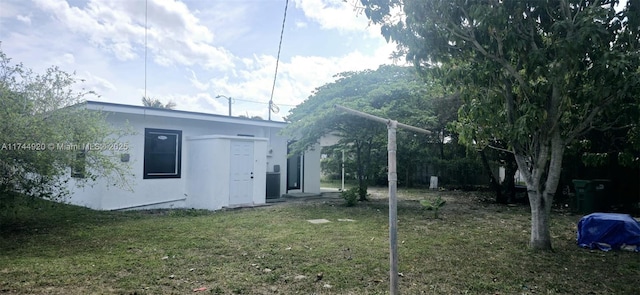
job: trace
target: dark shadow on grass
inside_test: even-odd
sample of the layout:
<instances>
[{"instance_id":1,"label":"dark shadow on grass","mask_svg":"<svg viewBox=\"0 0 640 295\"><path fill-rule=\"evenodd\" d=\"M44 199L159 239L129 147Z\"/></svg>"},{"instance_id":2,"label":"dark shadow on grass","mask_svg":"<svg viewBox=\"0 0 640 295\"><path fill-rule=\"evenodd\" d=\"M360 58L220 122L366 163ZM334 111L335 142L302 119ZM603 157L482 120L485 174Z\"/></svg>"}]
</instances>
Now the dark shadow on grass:
<instances>
[{"instance_id":1,"label":"dark shadow on grass","mask_svg":"<svg viewBox=\"0 0 640 295\"><path fill-rule=\"evenodd\" d=\"M37 231L54 231L81 226L94 225L103 225L108 223L131 218L135 215L122 212L115 212L97 211L83 207L39 199L23 197L17 201L7 210L0 213L0 234L4 237L15 235L28 235Z\"/></svg>"},{"instance_id":2,"label":"dark shadow on grass","mask_svg":"<svg viewBox=\"0 0 640 295\"><path fill-rule=\"evenodd\" d=\"M80 246L78 245L55 245L66 243L66 238L78 229L104 226L142 217L138 212L121 212L97 211L83 207L71 205L40 199L21 196L14 199L14 203L4 207L0 215L0 255L10 255L12 251L19 250L29 245L47 243L53 247L66 246Z\"/></svg>"},{"instance_id":3,"label":"dark shadow on grass","mask_svg":"<svg viewBox=\"0 0 640 295\"><path fill-rule=\"evenodd\" d=\"M137 220L174 218L178 219L212 215L216 213L208 210L180 209L169 209L122 211L99 211L79 206L20 196L14 199L14 203L9 210L0 211L0 256L8 256L18 252L35 256L46 255L47 249L63 249L62 253L67 253L68 249L74 249L68 253L79 253L91 251L97 247L119 244L117 231L113 231L113 236L91 236L94 229L105 228L107 233L112 231L109 227L117 228L121 225ZM105 230L98 231L104 234Z\"/></svg>"}]
</instances>

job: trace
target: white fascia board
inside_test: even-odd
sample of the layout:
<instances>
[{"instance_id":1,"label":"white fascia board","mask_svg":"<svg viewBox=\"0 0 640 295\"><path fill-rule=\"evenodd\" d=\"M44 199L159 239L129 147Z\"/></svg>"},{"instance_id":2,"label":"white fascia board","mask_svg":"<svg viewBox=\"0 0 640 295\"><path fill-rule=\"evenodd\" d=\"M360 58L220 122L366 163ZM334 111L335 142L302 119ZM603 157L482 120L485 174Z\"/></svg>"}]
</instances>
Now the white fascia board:
<instances>
[{"instance_id":1,"label":"white fascia board","mask_svg":"<svg viewBox=\"0 0 640 295\"><path fill-rule=\"evenodd\" d=\"M154 116L168 118L174 118L218 122L239 124L266 127L284 128L287 124L286 122L281 122L234 117L223 116L221 115L184 111L153 108L141 106L128 105L93 101L86 101L86 109L108 112L128 114L150 116Z\"/></svg>"}]
</instances>

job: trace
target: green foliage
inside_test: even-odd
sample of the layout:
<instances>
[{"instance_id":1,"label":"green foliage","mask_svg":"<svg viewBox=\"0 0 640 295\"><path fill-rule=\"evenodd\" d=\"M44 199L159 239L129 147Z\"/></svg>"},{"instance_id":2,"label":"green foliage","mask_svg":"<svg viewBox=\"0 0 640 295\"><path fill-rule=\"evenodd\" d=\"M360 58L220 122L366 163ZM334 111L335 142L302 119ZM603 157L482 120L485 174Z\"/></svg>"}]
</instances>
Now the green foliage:
<instances>
[{"instance_id":1,"label":"green foliage","mask_svg":"<svg viewBox=\"0 0 640 295\"><path fill-rule=\"evenodd\" d=\"M439 218L438 214L441 207L442 208L446 203L446 201L442 199L442 198L439 194L437 197L429 199L424 199L420 200L420 204L421 204L424 210L433 211L434 217L435 218Z\"/></svg>"},{"instance_id":2,"label":"green foliage","mask_svg":"<svg viewBox=\"0 0 640 295\"><path fill-rule=\"evenodd\" d=\"M35 74L21 64L12 64L10 59L0 50L0 141L0 203L9 203L10 195L23 194L31 197L51 199L63 199L68 192L68 185L73 182L81 186L102 176L111 184L127 188L129 184L128 179L128 165L119 161L120 154L116 151L86 150L86 144L96 147L120 143L119 139L130 132L112 127L105 121L107 113L86 110L82 104L85 97L94 93L82 90L77 91L76 81L73 75L64 72L55 67L47 69L44 74ZM71 178L71 166L76 168L83 178Z\"/></svg>"},{"instance_id":3,"label":"green foliage","mask_svg":"<svg viewBox=\"0 0 640 295\"><path fill-rule=\"evenodd\" d=\"M148 107L166 109L173 109L177 106L175 102L171 101L167 102L166 104L162 103L159 99L148 97L143 96L141 101L142 101L143 106Z\"/></svg>"},{"instance_id":4,"label":"green foliage","mask_svg":"<svg viewBox=\"0 0 640 295\"><path fill-rule=\"evenodd\" d=\"M298 139L293 145L294 152L302 151L316 143L319 138L331 132L336 132L344 138L346 143L364 142L371 140L385 129L384 125L335 110L334 105L338 104L382 117L403 118L405 123L423 126L433 122L433 118L425 106L431 90L413 68L394 66L382 66L376 70L367 70L359 72L344 72L336 75L336 81L317 88L309 98L292 110L285 119L291 123L283 132L287 134L294 136Z\"/></svg>"},{"instance_id":5,"label":"green foliage","mask_svg":"<svg viewBox=\"0 0 640 295\"><path fill-rule=\"evenodd\" d=\"M612 128L601 128L597 130L593 130L586 134L567 148L570 155L578 155L583 164L589 167L603 167L611 163L617 162L624 167L640 167L640 109L635 108L618 108L613 110L608 116L615 116L615 121L623 126L622 127Z\"/></svg>"},{"instance_id":6,"label":"green foliage","mask_svg":"<svg viewBox=\"0 0 640 295\"><path fill-rule=\"evenodd\" d=\"M342 150L337 148L336 146L327 146L322 148L321 154L326 155L326 158L322 158L320 164L322 173L327 180L336 180L341 179L342 167ZM348 179L350 175L346 173L346 171L354 171L347 162L347 161L351 162L349 157L345 156L345 177Z\"/></svg>"},{"instance_id":7,"label":"green foliage","mask_svg":"<svg viewBox=\"0 0 640 295\"><path fill-rule=\"evenodd\" d=\"M639 61L637 28L628 24L637 22L637 8L630 3L616 11L617 1L573 1L555 2L533 1L427 1L363 0L367 15L372 21L383 24L382 35L398 43L398 51L426 71L432 71L445 82L447 88L459 92L465 103L459 112L459 120L454 126L463 143L483 147L495 139L505 140L510 148L527 157L538 158L538 148L528 144L546 145L553 132L558 132L566 144L595 126L610 126L612 122L619 123L614 116L605 117L606 111L637 108L638 100L634 94L640 85L638 74ZM406 20L394 17L394 9L403 8Z\"/></svg>"},{"instance_id":8,"label":"green foliage","mask_svg":"<svg viewBox=\"0 0 640 295\"><path fill-rule=\"evenodd\" d=\"M347 189L342 192L341 191L341 196L345 201L345 205L349 207L354 206L356 205L360 196L360 191L359 187L352 187L354 188Z\"/></svg>"},{"instance_id":9,"label":"green foliage","mask_svg":"<svg viewBox=\"0 0 640 295\"><path fill-rule=\"evenodd\" d=\"M382 35L398 44L398 55L404 55L422 70L434 73L444 82L446 89L460 94L464 104L458 112L458 121L454 126L462 143L481 149L498 140L505 143L508 150L512 151L528 188L534 225L548 216L559 179L565 147L595 127L609 128L620 123L615 116L607 116L612 110L632 108L639 103L636 93L640 92L639 12L637 1L628 1L626 7L616 7L620 2L615 0L583 1L551 1L417 0L362 0L367 18L382 25ZM532 232L531 244L535 248L552 248L547 224Z\"/></svg>"},{"instance_id":10,"label":"green foliage","mask_svg":"<svg viewBox=\"0 0 640 295\"><path fill-rule=\"evenodd\" d=\"M466 187L480 185L487 185L487 180L476 152L458 144L455 135L449 136L447 144L438 142L436 138L419 137L407 132L398 133L398 143L397 160L399 187L411 187L428 185L430 176L434 175L438 176L440 185L452 187ZM339 180L341 176L342 158L342 149L345 148L345 179L349 181L355 179L355 171L357 171L357 164L353 149L348 146L337 145L333 146L323 147L322 151L327 157L321 160L322 173L329 179ZM373 151L369 164L369 172L367 179L371 185L384 186L388 183L387 171L386 142L381 142Z\"/></svg>"},{"instance_id":11,"label":"green foliage","mask_svg":"<svg viewBox=\"0 0 640 295\"><path fill-rule=\"evenodd\" d=\"M305 149L317 143L318 139L327 134L333 133L342 138L334 150L345 150L347 157L347 172L358 179L360 189L365 192L368 184L386 179L387 136L385 125L335 110L334 105L338 104L381 117L395 119L407 124L428 129L440 129L432 107L437 97L442 95L442 90L432 81L420 75L412 67L382 66L376 70L367 70L359 72L345 72L336 75L336 81L317 88L309 98L290 112L287 119L291 124L282 132L297 139L292 148L294 153ZM425 143L440 140L437 135L432 136L416 135L400 131L398 145L399 166L406 167L412 166L420 155L418 151L425 148ZM324 166L330 169L339 169L335 162ZM366 193L361 193L361 199L366 198Z\"/></svg>"},{"instance_id":12,"label":"green foliage","mask_svg":"<svg viewBox=\"0 0 640 295\"><path fill-rule=\"evenodd\" d=\"M483 176L481 163L475 157L460 157L462 158L450 159L433 159L432 161L435 171L438 171L439 181L441 185L463 186L476 184L478 183L477 179L479 176Z\"/></svg>"}]
</instances>

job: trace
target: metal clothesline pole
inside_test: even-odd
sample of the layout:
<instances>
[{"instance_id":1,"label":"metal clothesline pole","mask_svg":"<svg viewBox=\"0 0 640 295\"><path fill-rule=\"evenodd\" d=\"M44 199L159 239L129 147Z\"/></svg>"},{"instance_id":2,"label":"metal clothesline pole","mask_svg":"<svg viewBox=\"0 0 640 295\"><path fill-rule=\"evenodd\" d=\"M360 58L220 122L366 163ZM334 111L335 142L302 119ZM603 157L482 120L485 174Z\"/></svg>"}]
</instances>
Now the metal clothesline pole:
<instances>
[{"instance_id":1,"label":"metal clothesline pole","mask_svg":"<svg viewBox=\"0 0 640 295\"><path fill-rule=\"evenodd\" d=\"M334 105L335 108L357 116L359 116L374 121L386 124L388 129L388 172L389 194L389 236L390 258L390 269L389 273L390 279L390 295L398 295L398 278L399 274L398 269L397 228L397 179L396 152L397 148L396 135L396 131L398 127L416 132L427 134L432 134L428 130L400 123L394 120L383 118L348 108L338 105Z\"/></svg>"},{"instance_id":2,"label":"metal clothesline pole","mask_svg":"<svg viewBox=\"0 0 640 295\"><path fill-rule=\"evenodd\" d=\"M336 104L334 107L357 116L363 117L367 119L386 124L388 125L391 119L382 118L374 115L369 114L355 110ZM397 127L419 133L427 134L431 134L431 131L426 130L421 128L405 124L398 122Z\"/></svg>"},{"instance_id":3,"label":"metal clothesline pole","mask_svg":"<svg viewBox=\"0 0 640 295\"><path fill-rule=\"evenodd\" d=\"M397 177L396 154L397 145L396 142L396 133L398 122L390 119L387 124L388 128L388 181L389 187L388 191L389 199L389 232L390 254L390 294L394 295L398 294L398 278L399 274L398 267L397 230Z\"/></svg>"}]
</instances>

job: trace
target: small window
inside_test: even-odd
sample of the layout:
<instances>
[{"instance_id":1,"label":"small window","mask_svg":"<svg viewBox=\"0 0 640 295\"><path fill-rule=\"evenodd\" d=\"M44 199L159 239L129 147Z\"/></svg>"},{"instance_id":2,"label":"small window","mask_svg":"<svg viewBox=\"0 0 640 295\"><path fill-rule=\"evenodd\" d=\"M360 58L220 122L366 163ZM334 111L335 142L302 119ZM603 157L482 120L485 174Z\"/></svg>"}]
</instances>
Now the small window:
<instances>
[{"instance_id":1,"label":"small window","mask_svg":"<svg viewBox=\"0 0 640 295\"><path fill-rule=\"evenodd\" d=\"M182 132L178 130L173 130L155 129L145 128L145 135L144 158L144 179L163 178L181 178L181 136Z\"/></svg>"}]
</instances>

